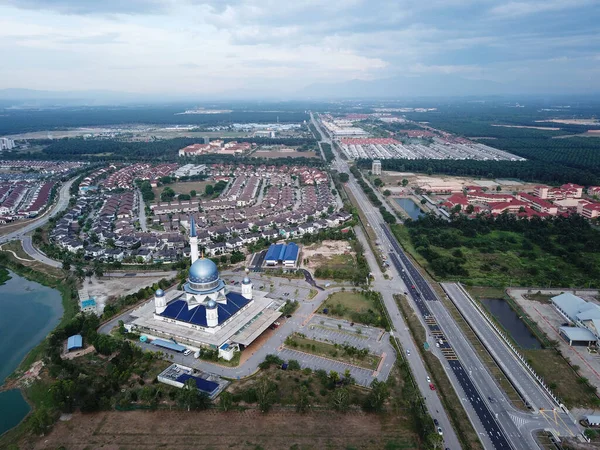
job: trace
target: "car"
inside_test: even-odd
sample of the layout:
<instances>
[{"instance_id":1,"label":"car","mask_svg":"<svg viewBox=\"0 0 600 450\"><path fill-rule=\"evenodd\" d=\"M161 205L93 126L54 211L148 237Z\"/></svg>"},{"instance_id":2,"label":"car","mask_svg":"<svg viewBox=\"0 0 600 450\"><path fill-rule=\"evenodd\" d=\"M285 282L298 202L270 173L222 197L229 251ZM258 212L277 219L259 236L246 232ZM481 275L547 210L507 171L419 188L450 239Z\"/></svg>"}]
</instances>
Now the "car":
<instances>
[{"instance_id":1,"label":"car","mask_svg":"<svg viewBox=\"0 0 600 450\"><path fill-rule=\"evenodd\" d=\"M411 287L414 291L416 289L414 285L411 286Z\"/></svg>"},{"instance_id":2,"label":"car","mask_svg":"<svg viewBox=\"0 0 600 450\"><path fill-rule=\"evenodd\" d=\"M429 386L430 390L435 391L436 389L434 385L432 384L434 383L429 383Z\"/></svg>"},{"instance_id":3,"label":"car","mask_svg":"<svg viewBox=\"0 0 600 450\"><path fill-rule=\"evenodd\" d=\"M230 282L231 284L235 284L235 280L231 280Z\"/></svg>"},{"instance_id":4,"label":"car","mask_svg":"<svg viewBox=\"0 0 600 450\"><path fill-rule=\"evenodd\" d=\"M406 352L407 356L410 356L410 350L407 349Z\"/></svg>"},{"instance_id":5,"label":"car","mask_svg":"<svg viewBox=\"0 0 600 450\"><path fill-rule=\"evenodd\" d=\"M441 427L437 427L437 431L440 436L443 435L443 432Z\"/></svg>"},{"instance_id":6,"label":"car","mask_svg":"<svg viewBox=\"0 0 600 450\"><path fill-rule=\"evenodd\" d=\"M290 295L289 292L287 292L283 294L285 295L283 296L289 296Z\"/></svg>"},{"instance_id":7,"label":"car","mask_svg":"<svg viewBox=\"0 0 600 450\"><path fill-rule=\"evenodd\" d=\"M436 419L434 419L434 423L436 427L439 426L439 421Z\"/></svg>"},{"instance_id":8,"label":"car","mask_svg":"<svg viewBox=\"0 0 600 450\"><path fill-rule=\"evenodd\" d=\"M494 403L494 399L490 396L488 396L488 401L489 399L490 403Z\"/></svg>"},{"instance_id":9,"label":"car","mask_svg":"<svg viewBox=\"0 0 600 450\"><path fill-rule=\"evenodd\" d=\"M188 349L184 351L183 354L185 356L187 356L191 354L192 352L192 351Z\"/></svg>"},{"instance_id":10,"label":"car","mask_svg":"<svg viewBox=\"0 0 600 450\"><path fill-rule=\"evenodd\" d=\"M432 382L431 381L429 376L426 377L428 383Z\"/></svg>"}]
</instances>

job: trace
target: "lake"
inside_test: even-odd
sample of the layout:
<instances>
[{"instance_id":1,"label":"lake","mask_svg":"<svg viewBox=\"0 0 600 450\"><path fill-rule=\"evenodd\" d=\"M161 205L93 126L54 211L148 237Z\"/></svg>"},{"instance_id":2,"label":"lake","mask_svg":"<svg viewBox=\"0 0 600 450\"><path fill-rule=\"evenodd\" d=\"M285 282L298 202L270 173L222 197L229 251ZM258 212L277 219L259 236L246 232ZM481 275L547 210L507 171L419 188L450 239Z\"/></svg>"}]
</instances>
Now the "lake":
<instances>
[{"instance_id":1,"label":"lake","mask_svg":"<svg viewBox=\"0 0 600 450\"><path fill-rule=\"evenodd\" d=\"M395 200L406 213L414 220L416 220L425 214L415 202L409 198L395 198Z\"/></svg>"},{"instance_id":2,"label":"lake","mask_svg":"<svg viewBox=\"0 0 600 450\"><path fill-rule=\"evenodd\" d=\"M58 291L28 280L10 272L11 279L0 287L0 331L0 385L16 369L27 353L41 342L57 325L62 317L63 311L61 296ZM31 409L18 389L0 392L0 434L17 425Z\"/></svg>"},{"instance_id":3,"label":"lake","mask_svg":"<svg viewBox=\"0 0 600 450\"><path fill-rule=\"evenodd\" d=\"M481 301L492 315L496 318L513 339L521 348L528 349L538 349L542 348L541 344L537 338L533 335L529 329L507 302L502 299L494 298L490 299L481 299Z\"/></svg>"}]
</instances>

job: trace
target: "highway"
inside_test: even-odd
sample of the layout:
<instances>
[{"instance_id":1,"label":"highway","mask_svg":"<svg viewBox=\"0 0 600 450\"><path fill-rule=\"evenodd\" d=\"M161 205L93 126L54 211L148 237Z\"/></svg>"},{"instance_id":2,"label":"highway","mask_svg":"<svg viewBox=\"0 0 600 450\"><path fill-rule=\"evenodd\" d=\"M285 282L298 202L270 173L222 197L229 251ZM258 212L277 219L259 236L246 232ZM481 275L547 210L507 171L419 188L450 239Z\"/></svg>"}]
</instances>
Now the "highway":
<instances>
[{"instance_id":1,"label":"highway","mask_svg":"<svg viewBox=\"0 0 600 450\"><path fill-rule=\"evenodd\" d=\"M442 405L438 392L430 390L427 379L429 375L411 334L400 312L393 295L400 292L402 282L400 278L385 280L365 235L358 226L356 229L357 237L363 246L366 258L374 278L372 288L382 294L384 304L390 318L393 332L395 336L400 342L404 350L411 350L411 355L406 357L420 392L424 399L430 415L437 420L443 431L444 448L457 449L462 448L448 416ZM373 207L352 175L350 173L350 181L346 183L367 217L369 223L365 226L375 226L381 222L380 212ZM337 156L331 166L340 172L349 173L348 165ZM323 142L332 143L311 114L311 120L323 138ZM384 236L380 229L374 227L373 231L383 240Z\"/></svg>"},{"instance_id":2,"label":"highway","mask_svg":"<svg viewBox=\"0 0 600 450\"><path fill-rule=\"evenodd\" d=\"M444 342L440 349L433 347L434 354L440 352L447 355L447 363L441 358L447 373L469 417L486 448L503 448L526 449L538 447L530 432L526 433L527 438L520 432L518 426L531 425L530 415L518 411L510 404L462 333L426 281L406 256L387 226L383 225L379 211L370 202L352 175L347 185L368 220L366 226L371 227L384 247L390 249L390 258L402 282L410 288L405 290L418 311L425 326L430 328L430 333L444 336ZM497 406L493 411L489 406L488 393L492 393L500 400L499 405L507 405L506 411ZM339 171L349 173L348 165L338 157L331 165ZM429 299L436 307L430 309L423 299ZM535 423L534 428L543 428L548 423ZM396 281L396 293L402 287ZM386 306L393 316L392 310L386 302ZM443 317L443 323L439 320L438 315ZM313 117L313 123L318 125ZM509 409L513 416L508 414Z\"/></svg>"}]
</instances>

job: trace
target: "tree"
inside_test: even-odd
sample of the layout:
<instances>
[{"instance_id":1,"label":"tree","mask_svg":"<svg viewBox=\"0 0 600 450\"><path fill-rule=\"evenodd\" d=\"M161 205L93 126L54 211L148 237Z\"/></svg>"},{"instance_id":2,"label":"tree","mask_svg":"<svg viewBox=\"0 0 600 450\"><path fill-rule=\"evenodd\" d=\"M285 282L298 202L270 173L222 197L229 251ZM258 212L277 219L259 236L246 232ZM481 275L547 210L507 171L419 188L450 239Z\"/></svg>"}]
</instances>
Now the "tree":
<instances>
[{"instance_id":1,"label":"tree","mask_svg":"<svg viewBox=\"0 0 600 450\"><path fill-rule=\"evenodd\" d=\"M256 392L258 405L261 412L268 412L271 407L276 399L276 385L267 378L263 376L258 381L256 387Z\"/></svg>"},{"instance_id":2,"label":"tree","mask_svg":"<svg viewBox=\"0 0 600 450\"><path fill-rule=\"evenodd\" d=\"M346 412L349 407L349 393L346 388L342 388L334 391L331 400L332 407L337 411L342 412Z\"/></svg>"},{"instance_id":3,"label":"tree","mask_svg":"<svg viewBox=\"0 0 600 450\"><path fill-rule=\"evenodd\" d=\"M371 384L371 391L367 397L364 404L365 409L376 412L380 412L383 410L383 406L385 402L389 396L389 390L386 382L381 382L377 380L373 380Z\"/></svg>"},{"instance_id":4,"label":"tree","mask_svg":"<svg viewBox=\"0 0 600 450\"><path fill-rule=\"evenodd\" d=\"M208 196L212 196L214 192L214 187L212 185L208 184L205 187L205 195Z\"/></svg>"},{"instance_id":5,"label":"tree","mask_svg":"<svg viewBox=\"0 0 600 450\"><path fill-rule=\"evenodd\" d=\"M166 187L161 193L161 201L167 202L172 200L175 196L175 194L174 190L170 187Z\"/></svg>"},{"instance_id":6,"label":"tree","mask_svg":"<svg viewBox=\"0 0 600 450\"><path fill-rule=\"evenodd\" d=\"M232 409L233 405L233 398L231 394L231 393L224 391L226 392L222 392L219 398L219 405L221 409L225 412L229 411Z\"/></svg>"},{"instance_id":7,"label":"tree","mask_svg":"<svg viewBox=\"0 0 600 450\"><path fill-rule=\"evenodd\" d=\"M391 195L391 191L387 189L385 191L384 189L384 193L383 191L384 196L389 197Z\"/></svg>"},{"instance_id":8,"label":"tree","mask_svg":"<svg viewBox=\"0 0 600 450\"><path fill-rule=\"evenodd\" d=\"M470 205L467 205L466 209L466 213L469 214L473 213L474 209L474 206L472 204L468 204Z\"/></svg>"},{"instance_id":9,"label":"tree","mask_svg":"<svg viewBox=\"0 0 600 450\"><path fill-rule=\"evenodd\" d=\"M346 173L340 173L339 176L340 181L343 183L345 183L349 181L349 175Z\"/></svg>"},{"instance_id":10,"label":"tree","mask_svg":"<svg viewBox=\"0 0 600 450\"><path fill-rule=\"evenodd\" d=\"M185 383L182 389L178 392L177 397L179 404L189 411L192 409L207 409L210 404L210 399L205 393L198 391L195 380L190 378Z\"/></svg>"},{"instance_id":11,"label":"tree","mask_svg":"<svg viewBox=\"0 0 600 450\"><path fill-rule=\"evenodd\" d=\"M62 267L63 269L69 271L71 267L71 263L67 260L65 260L64 262L63 260Z\"/></svg>"},{"instance_id":12,"label":"tree","mask_svg":"<svg viewBox=\"0 0 600 450\"><path fill-rule=\"evenodd\" d=\"M190 192L190 196L191 198L195 198L197 195L197 191L195 190L191 190Z\"/></svg>"},{"instance_id":13,"label":"tree","mask_svg":"<svg viewBox=\"0 0 600 450\"><path fill-rule=\"evenodd\" d=\"M310 398L308 390L306 386L301 386L297 396L296 403L296 411L300 413L305 413L310 407Z\"/></svg>"},{"instance_id":14,"label":"tree","mask_svg":"<svg viewBox=\"0 0 600 450\"><path fill-rule=\"evenodd\" d=\"M379 178L375 178L374 181L374 185L377 187L379 187L383 185L383 181Z\"/></svg>"},{"instance_id":15,"label":"tree","mask_svg":"<svg viewBox=\"0 0 600 450\"><path fill-rule=\"evenodd\" d=\"M31 428L34 434L39 435L43 435L49 430L53 423L53 419L49 411L46 407L42 406L35 411L32 415L30 420Z\"/></svg>"},{"instance_id":16,"label":"tree","mask_svg":"<svg viewBox=\"0 0 600 450\"><path fill-rule=\"evenodd\" d=\"M402 183L401 181L403 187L406 187L408 184L409 183L407 179L403 178L405 179L402 179Z\"/></svg>"},{"instance_id":17,"label":"tree","mask_svg":"<svg viewBox=\"0 0 600 450\"><path fill-rule=\"evenodd\" d=\"M427 203L427 200L423 198L423 200L422 198L420 202L423 206L424 205Z\"/></svg>"}]
</instances>

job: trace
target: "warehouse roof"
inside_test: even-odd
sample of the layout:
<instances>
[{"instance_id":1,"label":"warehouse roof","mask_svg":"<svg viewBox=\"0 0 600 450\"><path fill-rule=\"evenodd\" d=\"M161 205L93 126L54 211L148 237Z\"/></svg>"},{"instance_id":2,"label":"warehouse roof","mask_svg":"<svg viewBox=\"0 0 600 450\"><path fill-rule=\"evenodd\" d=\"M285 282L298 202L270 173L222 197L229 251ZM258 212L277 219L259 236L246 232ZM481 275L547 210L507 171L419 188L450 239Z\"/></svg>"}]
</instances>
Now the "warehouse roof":
<instances>
[{"instance_id":1,"label":"warehouse roof","mask_svg":"<svg viewBox=\"0 0 600 450\"><path fill-rule=\"evenodd\" d=\"M570 341L589 342L596 341L597 339L595 335L589 330L585 328L573 327L569 327L563 326L559 328L560 332L564 334Z\"/></svg>"},{"instance_id":2,"label":"warehouse roof","mask_svg":"<svg viewBox=\"0 0 600 450\"><path fill-rule=\"evenodd\" d=\"M69 351L74 349L78 349L82 348L82 336L80 335L73 335L68 338L67 345L67 350Z\"/></svg>"}]
</instances>

